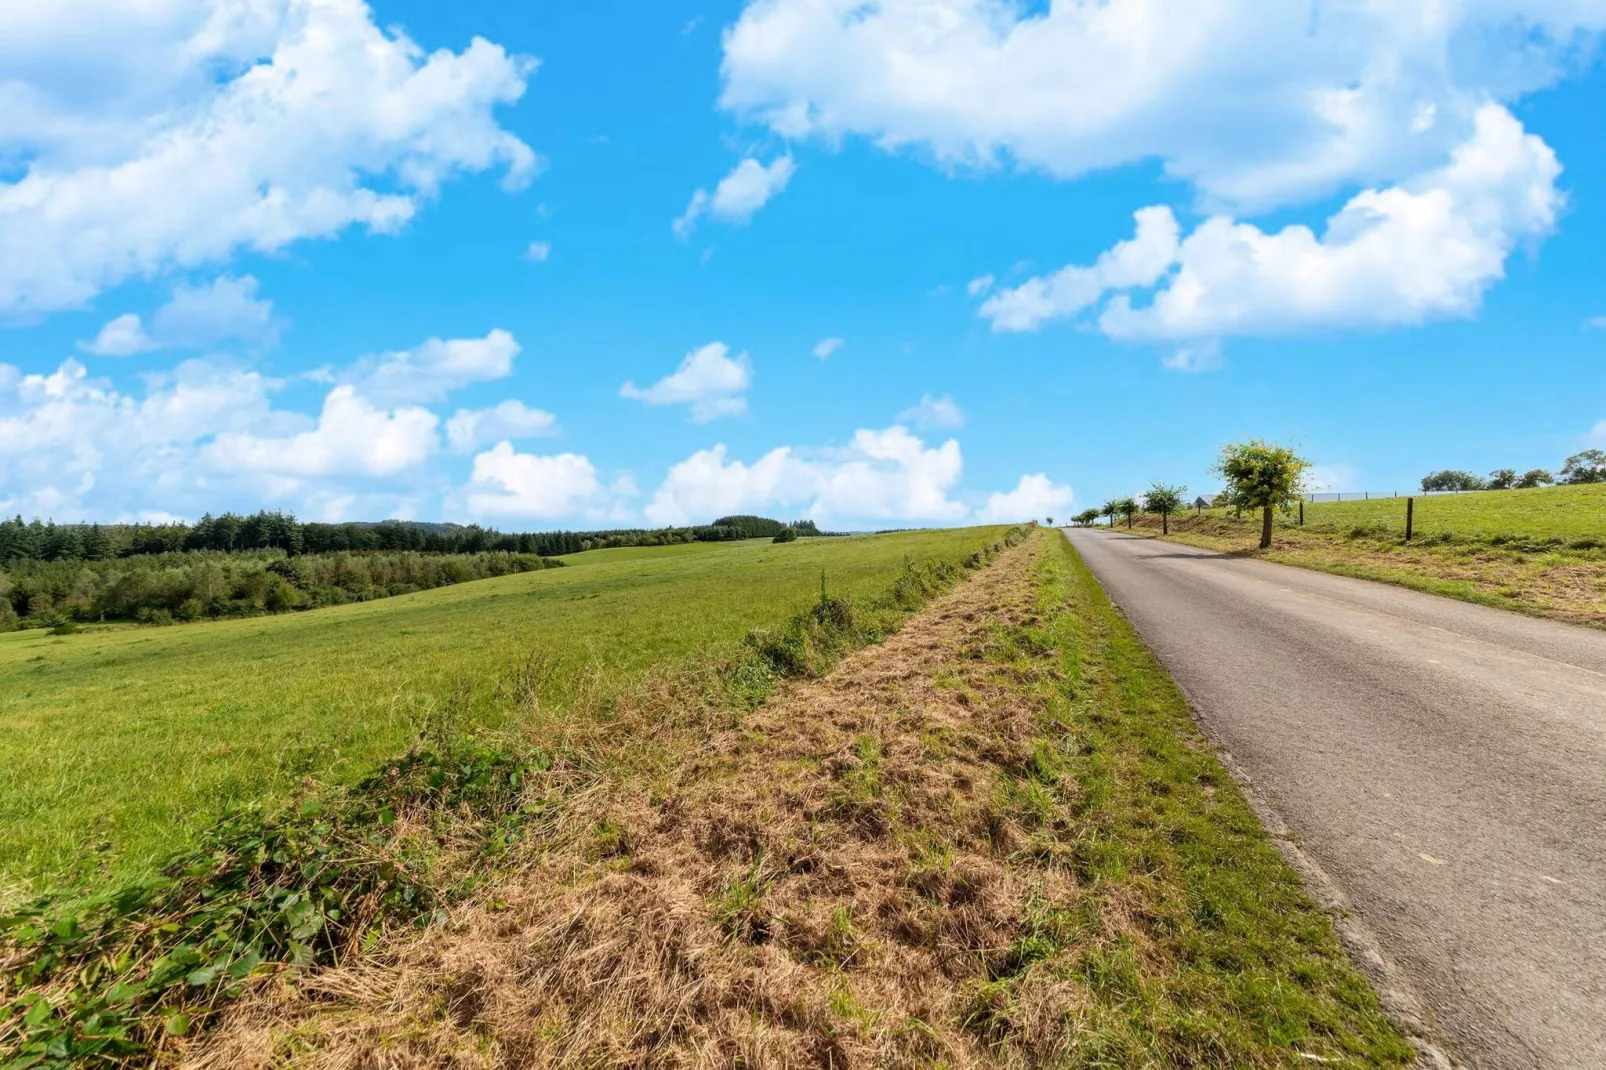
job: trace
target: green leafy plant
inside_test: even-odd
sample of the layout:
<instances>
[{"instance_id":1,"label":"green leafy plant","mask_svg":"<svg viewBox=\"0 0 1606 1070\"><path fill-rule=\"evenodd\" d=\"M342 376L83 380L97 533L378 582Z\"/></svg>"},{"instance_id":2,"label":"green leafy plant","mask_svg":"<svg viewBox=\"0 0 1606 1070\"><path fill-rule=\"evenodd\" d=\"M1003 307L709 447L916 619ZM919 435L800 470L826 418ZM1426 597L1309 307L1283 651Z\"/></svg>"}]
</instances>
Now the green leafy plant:
<instances>
[{"instance_id":1,"label":"green leafy plant","mask_svg":"<svg viewBox=\"0 0 1606 1070\"><path fill-rule=\"evenodd\" d=\"M1311 463L1296 454L1292 448L1257 440L1247 442L1230 444L1222 449L1213 471L1221 476L1227 485L1228 503L1237 508L1262 509L1262 531L1259 545L1263 550L1271 545L1274 510L1287 510L1297 502L1302 494L1304 475Z\"/></svg>"},{"instance_id":2,"label":"green leafy plant","mask_svg":"<svg viewBox=\"0 0 1606 1070\"><path fill-rule=\"evenodd\" d=\"M1168 534L1168 517L1184 507L1184 498L1187 488L1181 485L1171 486L1155 481L1144 495L1143 506L1145 511L1158 514L1162 519L1162 534Z\"/></svg>"}]
</instances>

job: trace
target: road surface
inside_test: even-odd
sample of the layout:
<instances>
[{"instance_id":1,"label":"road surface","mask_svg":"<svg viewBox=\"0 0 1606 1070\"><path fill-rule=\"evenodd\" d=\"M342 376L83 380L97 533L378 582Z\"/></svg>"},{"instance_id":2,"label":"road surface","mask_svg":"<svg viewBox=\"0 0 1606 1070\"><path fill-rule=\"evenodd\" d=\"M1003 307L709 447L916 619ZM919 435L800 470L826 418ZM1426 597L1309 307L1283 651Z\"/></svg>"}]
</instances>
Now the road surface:
<instances>
[{"instance_id":1,"label":"road surface","mask_svg":"<svg viewBox=\"0 0 1606 1070\"><path fill-rule=\"evenodd\" d=\"M1473 1067L1606 1067L1606 633L1381 585L1108 532L1080 529L1066 533L1095 574L1195 704L1204 723L1342 892L1428 1010L1431 1029L1458 1061Z\"/></svg>"}]
</instances>

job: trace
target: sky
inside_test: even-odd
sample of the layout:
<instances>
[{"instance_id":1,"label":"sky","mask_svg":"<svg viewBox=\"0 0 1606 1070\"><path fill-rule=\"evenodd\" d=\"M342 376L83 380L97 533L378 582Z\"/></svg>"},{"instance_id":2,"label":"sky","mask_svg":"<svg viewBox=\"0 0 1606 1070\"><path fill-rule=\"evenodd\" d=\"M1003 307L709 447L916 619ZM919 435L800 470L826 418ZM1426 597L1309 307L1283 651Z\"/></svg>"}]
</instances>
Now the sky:
<instances>
[{"instance_id":1,"label":"sky","mask_svg":"<svg viewBox=\"0 0 1606 1070\"><path fill-rule=\"evenodd\" d=\"M519 530L699 524L731 512L809 519L838 530L1059 518L1160 481L1209 494L1222 445L1254 436L1295 444L1314 462L1313 490L1406 490L1430 469L1549 468L1606 440L1606 61L1606 0L1383 0L1275 5L1239 0L729 0L502 0L77 0L0 9L0 513L78 521L194 519L206 511L288 509L307 520L437 519Z\"/></svg>"}]
</instances>

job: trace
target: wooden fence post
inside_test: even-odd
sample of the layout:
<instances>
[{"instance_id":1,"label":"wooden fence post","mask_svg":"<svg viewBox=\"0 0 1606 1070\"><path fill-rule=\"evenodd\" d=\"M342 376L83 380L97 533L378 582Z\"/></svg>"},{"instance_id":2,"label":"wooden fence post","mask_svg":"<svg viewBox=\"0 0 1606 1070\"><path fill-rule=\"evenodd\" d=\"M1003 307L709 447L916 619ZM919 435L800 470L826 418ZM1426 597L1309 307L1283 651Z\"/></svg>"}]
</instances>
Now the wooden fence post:
<instances>
[{"instance_id":1,"label":"wooden fence post","mask_svg":"<svg viewBox=\"0 0 1606 1070\"><path fill-rule=\"evenodd\" d=\"M1303 527L1305 520L1304 516L1305 512L1304 507L1305 503L1302 497L1299 504L1299 526Z\"/></svg>"},{"instance_id":2,"label":"wooden fence post","mask_svg":"<svg viewBox=\"0 0 1606 1070\"><path fill-rule=\"evenodd\" d=\"M1411 541L1413 534L1414 508L1414 497L1407 497L1406 523L1405 530L1405 541Z\"/></svg>"}]
</instances>

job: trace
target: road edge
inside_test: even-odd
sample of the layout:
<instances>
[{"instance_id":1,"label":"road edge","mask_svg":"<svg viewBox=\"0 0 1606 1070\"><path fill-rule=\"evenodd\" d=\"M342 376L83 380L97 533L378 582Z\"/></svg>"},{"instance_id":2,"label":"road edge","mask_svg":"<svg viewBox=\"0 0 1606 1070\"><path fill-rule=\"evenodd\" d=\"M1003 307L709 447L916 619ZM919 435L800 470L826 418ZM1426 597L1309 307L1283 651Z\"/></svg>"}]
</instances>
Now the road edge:
<instances>
[{"instance_id":1,"label":"road edge","mask_svg":"<svg viewBox=\"0 0 1606 1070\"><path fill-rule=\"evenodd\" d=\"M1383 952L1381 941L1351 905L1346 895L1320 864L1299 846L1290 828L1229 749L1222 742L1194 697L1172 676L1173 681L1214 754L1231 775L1250 808L1283 858L1298 874L1307 891L1332 921L1334 929L1352 962L1376 992L1381 1008L1395 1023L1418 1053L1417 1065L1425 1070L1465 1070L1465 1065L1452 1057L1433 1029L1431 1011L1410 985L1402 970ZM1113 609L1130 625L1158 664L1164 664L1097 575L1092 573ZM1058 529L1069 543L1065 529Z\"/></svg>"}]
</instances>

